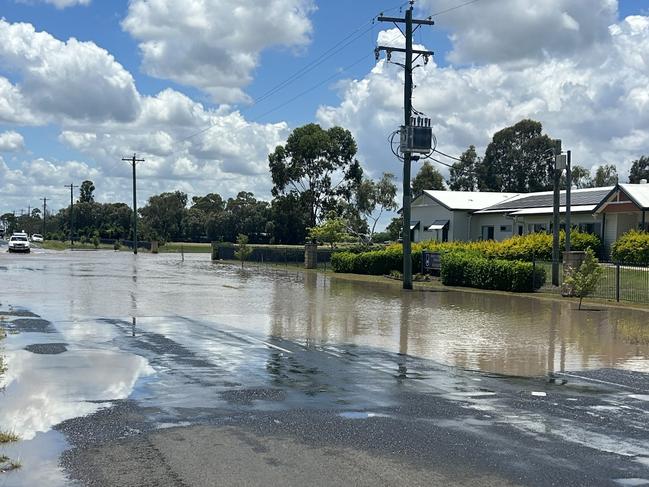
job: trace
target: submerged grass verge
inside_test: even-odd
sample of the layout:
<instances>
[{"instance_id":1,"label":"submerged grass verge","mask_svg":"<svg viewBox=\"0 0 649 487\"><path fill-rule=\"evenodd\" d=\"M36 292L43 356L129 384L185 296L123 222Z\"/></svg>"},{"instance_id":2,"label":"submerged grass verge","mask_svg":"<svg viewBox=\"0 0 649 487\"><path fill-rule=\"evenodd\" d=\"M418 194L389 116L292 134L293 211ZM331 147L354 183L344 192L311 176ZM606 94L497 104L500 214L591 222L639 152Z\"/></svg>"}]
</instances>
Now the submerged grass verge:
<instances>
[{"instance_id":1,"label":"submerged grass verge","mask_svg":"<svg viewBox=\"0 0 649 487\"><path fill-rule=\"evenodd\" d=\"M5 444L19 441L20 437L16 434L12 432L6 431L0 431L0 444Z\"/></svg>"}]
</instances>

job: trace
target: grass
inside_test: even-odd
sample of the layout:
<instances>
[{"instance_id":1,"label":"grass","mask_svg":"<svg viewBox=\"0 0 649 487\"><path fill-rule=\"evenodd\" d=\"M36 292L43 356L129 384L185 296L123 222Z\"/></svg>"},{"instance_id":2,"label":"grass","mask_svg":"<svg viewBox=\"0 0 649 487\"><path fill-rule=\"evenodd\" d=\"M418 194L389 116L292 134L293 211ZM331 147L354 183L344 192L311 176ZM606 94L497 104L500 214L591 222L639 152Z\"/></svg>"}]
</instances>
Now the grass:
<instances>
[{"instance_id":1,"label":"grass","mask_svg":"<svg viewBox=\"0 0 649 487\"><path fill-rule=\"evenodd\" d=\"M17 469L21 468L22 466L21 462L16 460L11 459L5 455L0 455L0 472L6 472Z\"/></svg>"},{"instance_id":2,"label":"grass","mask_svg":"<svg viewBox=\"0 0 649 487\"><path fill-rule=\"evenodd\" d=\"M70 249L70 241L63 242L56 240L46 240L41 245L43 249L54 250L66 250ZM95 248L94 244L90 243L83 243L76 241L75 242L73 249L94 250ZM103 250L108 249L112 250L114 246L106 244L100 244L98 248Z\"/></svg>"},{"instance_id":3,"label":"grass","mask_svg":"<svg viewBox=\"0 0 649 487\"><path fill-rule=\"evenodd\" d=\"M620 300L643 303L649 303L649 268L624 266L620 266ZM616 300L616 266L611 264L602 264L604 271L597 288L593 294L588 297ZM551 287L551 274L552 264L548 262L537 262L537 265L545 268L547 276L546 285L541 290L541 292L558 292L557 288ZM560 264L559 281L563 282L563 266Z\"/></svg>"},{"instance_id":4,"label":"grass","mask_svg":"<svg viewBox=\"0 0 649 487\"><path fill-rule=\"evenodd\" d=\"M0 431L0 444L5 444L19 441L20 437L16 434L12 432L4 431Z\"/></svg>"}]
</instances>

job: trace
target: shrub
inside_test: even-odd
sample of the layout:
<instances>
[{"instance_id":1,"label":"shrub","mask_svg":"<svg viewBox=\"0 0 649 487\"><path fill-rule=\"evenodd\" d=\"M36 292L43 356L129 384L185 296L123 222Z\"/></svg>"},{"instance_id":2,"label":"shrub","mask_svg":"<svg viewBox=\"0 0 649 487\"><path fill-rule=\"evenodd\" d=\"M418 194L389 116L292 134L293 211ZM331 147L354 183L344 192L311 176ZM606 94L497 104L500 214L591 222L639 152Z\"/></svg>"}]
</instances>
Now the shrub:
<instances>
[{"instance_id":1,"label":"shrub","mask_svg":"<svg viewBox=\"0 0 649 487\"><path fill-rule=\"evenodd\" d=\"M619 238L612 246L612 257L613 261L621 264L636 265L645 265L649 264L649 232L644 232L632 230Z\"/></svg>"},{"instance_id":2,"label":"shrub","mask_svg":"<svg viewBox=\"0 0 649 487\"><path fill-rule=\"evenodd\" d=\"M545 283L545 271L541 268L534 269L533 265L529 262L513 261L498 259L490 259L469 253L459 252L451 252L442 255L441 262L441 279L443 284L448 285L470 287L485 289L521 292L529 292L539 288Z\"/></svg>"},{"instance_id":3,"label":"shrub","mask_svg":"<svg viewBox=\"0 0 649 487\"><path fill-rule=\"evenodd\" d=\"M564 288L569 291L569 295L580 297L578 310L581 310L583 298L594 292L597 287L603 271L596 258L593 252L590 249L586 251L585 259L579 268L570 270L564 281Z\"/></svg>"},{"instance_id":4,"label":"shrub","mask_svg":"<svg viewBox=\"0 0 649 487\"><path fill-rule=\"evenodd\" d=\"M331 259L331 265L334 272L341 273L353 273L354 265L354 261L357 255L350 252L337 252L332 254Z\"/></svg>"}]
</instances>

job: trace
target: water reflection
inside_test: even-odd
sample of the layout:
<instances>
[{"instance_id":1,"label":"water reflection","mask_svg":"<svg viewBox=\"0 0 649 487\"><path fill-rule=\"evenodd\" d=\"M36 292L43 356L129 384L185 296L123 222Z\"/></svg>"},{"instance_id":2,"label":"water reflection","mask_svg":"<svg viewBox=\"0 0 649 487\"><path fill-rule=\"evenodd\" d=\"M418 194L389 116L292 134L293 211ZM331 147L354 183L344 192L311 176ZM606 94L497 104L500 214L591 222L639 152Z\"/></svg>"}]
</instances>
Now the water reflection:
<instances>
[{"instance_id":1,"label":"water reflection","mask_svg":"<svg viewBox=\"0 0 649 487\"><path fill-rule=\"evenodd\" d=\"M128 398L137 380L143 376L150 375L153 371L144 358L135 355L105 350L83 350L69 351L59 355L39 355L23 350L9 350L6 355L10 366L5 376L2 400L2 419L3 427L15 432L23 439L30 440L39 432L46 432L53 426L65 420L95 412L101 406L100 402Z\"/></svg>"},{"instance_id":2,"label":"water reflection","mask_svg":"<svg viewBox=\"0 0 649 487\"><path fill-rule=\"evenodd\" d=\"M464 292L403 292L395 286L378 283L345 280L329 274L299 272L260 266L249 267L242 272L239 266L212 264L208 255L187 254L183 263L174 255L139 255L137 260L123 253L97 252L34 255L30 266L40 266L39 279L27 279L19 261L0 258L14 284L6 297L12 303L25 306L51 319L64 321L76 317L150 317L183 316L198 320L214 320L234 328L295 340L310 346L345 343L372 346L407 355L429 358L449 365L513 375L542 375L551 372L603 367L622 367L649 371L649 313L622 309L606 309L599 311L577 311L575 303L540 300L530 297Z\"/></svg>"}]
</instances>

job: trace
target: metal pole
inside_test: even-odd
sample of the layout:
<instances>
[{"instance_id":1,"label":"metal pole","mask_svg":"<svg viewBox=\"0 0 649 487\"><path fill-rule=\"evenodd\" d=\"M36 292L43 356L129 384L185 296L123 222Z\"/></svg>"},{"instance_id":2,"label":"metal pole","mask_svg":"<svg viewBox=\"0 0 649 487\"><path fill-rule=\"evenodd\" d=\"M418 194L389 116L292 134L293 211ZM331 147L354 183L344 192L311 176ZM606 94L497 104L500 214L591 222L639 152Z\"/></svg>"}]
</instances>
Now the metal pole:
<instances>
[{"instance_id":1,"label":"metal pole","mask_svg":"<svg viewBox=\"0 0 649 487\"><path fill-rule=\"evenodd\" d=\"M616 289L616 301L619 302L620 300L620 288L621 274L620 263L616 264L616 273L615 277Z\"/></svg>"},{"instance_id":2,"label":"metal pole","mask_svg":"<svg viewBox=\"0 0 649 487\"><path fill-rule=\"evenodd\" d=\"M70 234L71 248L73 245L73 227L74 223L73 216L73 186L71 182L70 187L71 195L70 216Z\"/></svg>"},{"instance_id":3,"label":"metal pole","mask_svg":"<svg viewBox=\"0 0 649 487\"><path fill-rule=\"evenodd\" d=\"M133 189L133 227L134 231L133 235L134 239L134 254L137 254L138 241L137 234L137 210L136 187L136 155L134 154L132 162L132 167Z\"/></svg>"},{"instance_id":4,"label":"metal pole","mask_svg":"<svg viewBox=\"0 0 649 487\"><path fill-rule=\"evenodd\" d=\"M411 246L410 232L411 208L411 190L410 186L411 174L411 156L410 152L404 152L403 182L403 289L409 290L412 289L412 269ZM412 20L413 6L410 4L410 8L405 11L405 34L406 42L405 65L404 109L404 125L407 127L411 125L411 115L412 109L411 105L412 89Z\"/></svg>"},{"instance_id":5,"label":"metal pole","mask_svg":"<svg viewBox=\"0 0 649 487\"><path fill-rule=\"evenodd\" d=\"M566 177L567 186L566 191L566 211L565 224L566 228L565 233L566 233L565 242L565 251L570 253L571 249L571 187L572 183L571 166L571 152L569 149L567 152Z\"/></svg>"},{"instance_id":6,"label":"metal pole","mask_svg":"<svg viewBox=\"0 0 649 487\"><path fill-rule=\"evenodd\" d=\"M560 178L560 173L556 168L556 163L555 161L554 176L553 221L553 236L552 259L552 285L557 286L559 285L559 253L560 249L559 218L560 194L559 188Z\"/></svg>"}]
</instances>

